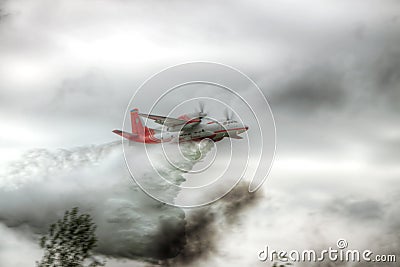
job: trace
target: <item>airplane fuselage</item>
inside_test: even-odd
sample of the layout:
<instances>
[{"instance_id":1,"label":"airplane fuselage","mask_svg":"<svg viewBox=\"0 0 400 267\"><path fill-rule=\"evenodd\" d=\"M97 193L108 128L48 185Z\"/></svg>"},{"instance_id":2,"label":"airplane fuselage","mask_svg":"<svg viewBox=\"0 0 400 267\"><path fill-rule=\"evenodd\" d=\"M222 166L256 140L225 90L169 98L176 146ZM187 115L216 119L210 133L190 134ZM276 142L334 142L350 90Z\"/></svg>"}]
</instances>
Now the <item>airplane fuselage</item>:
<instances>
[{"instance_id":1,"label":"airplane fuselage","mask_svg":"<svg viewBox=\"0 0 400 267\"><path fill-rule=\"evenodd\" d=\"M172 132L165 131L155 134L147 141L151 141L159 143L164 142L180 142L195 141L199 141L206 138L212 139L214 141L219 141L226 137L231 137L241 139L238 135L248 130L248 127L241 124L235 121L225 121L223 122L212 121L208 122L203 122L195 126L188 131L184 131Z\"/></svg>"}]
</instances>

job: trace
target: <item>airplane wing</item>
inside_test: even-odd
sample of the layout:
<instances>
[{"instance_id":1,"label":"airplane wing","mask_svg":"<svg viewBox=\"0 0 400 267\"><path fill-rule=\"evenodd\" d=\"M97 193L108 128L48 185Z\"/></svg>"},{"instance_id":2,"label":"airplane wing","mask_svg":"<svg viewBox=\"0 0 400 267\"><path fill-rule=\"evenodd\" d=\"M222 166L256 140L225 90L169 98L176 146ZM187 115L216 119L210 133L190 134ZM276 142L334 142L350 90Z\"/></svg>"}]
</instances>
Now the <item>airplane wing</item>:
<instances>
[{"instance_id":1,"label":"airplane wing","mask_svg":"<svg viewBox=\"0 0 400 267\"><path fill-rule=\"evenodd\" d=\"M155 115L139 113L140 116L153 120L154 120L154 122L162 125L168 127L170 131L175 131L186 130L193 127L195 125L199 124L201 121L201 119L195 118L187 120L167 117Z\"/></svg>"},{"instance_id":2,"label":"airplane wing","mask_svg":"<svg viewBox=\"0 0 400 267\"><path fill-rule=\"evenodd\" d=\"M168 127L173 126L186 124L185 123L188 121L184 120L167 117L160 116L156 115L147 114L139 113L140 116L153 120L154 120L154 122L159 124L164 125Z\"/></svg>"}]
</instances>

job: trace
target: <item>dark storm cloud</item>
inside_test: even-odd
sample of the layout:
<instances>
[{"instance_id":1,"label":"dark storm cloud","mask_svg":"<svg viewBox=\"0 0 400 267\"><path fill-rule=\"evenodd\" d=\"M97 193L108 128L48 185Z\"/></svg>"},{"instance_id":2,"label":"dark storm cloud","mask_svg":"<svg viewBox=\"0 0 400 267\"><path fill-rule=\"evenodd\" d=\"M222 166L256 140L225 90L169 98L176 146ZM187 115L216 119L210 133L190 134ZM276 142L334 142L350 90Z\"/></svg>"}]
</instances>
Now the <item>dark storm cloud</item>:
<instances>
[{"instance_id":1,"label":"dark storm cloud","mask_svg":"<svg viewBox=\"0 0 400 267\"><path fill-rule=\"evenodd\" d=\"M132 24L121 23L123 29L137 28L141 30L143 39L148 37L155 43L169 46L183 41L189 49L188 54L195 54L203 49L192 49L190 44L199 46L213 56L215 51L219 53L233 49L231 53L224 56L228 63L237 61L239 55L233 52L244 46L252 49L239 49L245 53L240 55L241 60L252 61L251 67L243 69L252 77L257 77L256 82L263 81L269 76L274 77L274 72L259 73L267 66L275 71L283 70L284 75L278 75L279 81L270 80L266 83L261 82L262 88L276 110L283 108L299 116L299 111L316 112L327 110L339 110L346 104L354 107L367 108L356 100L362 95L370 95L370 99L380 98L381 93L365 86L380 80L395 84L398 70L394 51L399 41L396 37L398 21L384 7L381 15L374 16L370 13L354 12L350 7L365 7L357 1L342 6L347 8L343 16L331 2L326 8L326 18L317 16L319 4L311 2L305 2L316 9L305 8L304 4L296 7L305 10L304 17L289 16L285 15L293 11L289 6L274 3L267 7L257 2L252 2L244 8L239 1L227 6L215 4L213 11L207 7L198 10L191 2L182 5L174 2L173 17L163 13L165 6L161 2L158 9L150 9L150 5L139 4L131 5L124 2L114 3L117 9L123 7L125 12L118 15ZM145 75L134 81L122 75L119 79L124 80L123 84L116 83L108 72L110 65L105 60L96 65L97 70L88 70L84 63L81 73L70 75L70 70L57 77L58 83L42 91L45 100L29 101L33 106L30 113L43 113L55 121L60 117L52 118L49 110L56 110L56 114L71 123L81 111L87 122L98 120L99 115L104 116L103 120L121 120L122 113L117 107L124 106L134 90L147 76ZM57 4L51 3L49 7L53 12L40 11L35 5L26 5L22 13L30 23L40 29L36 34L44 38L39 46L47 49L36 49L29 40L18 42L30 53L46 58L54 56L53 51L62 54L63 48L56 38L60 32L64 36L91 44L112 32L110 26L114 22L119 24L121 20L115 18L115 10L103 3L95 6L92 11L74 13L76 18L64 20L62 8L79 11L79 5ZM30 97L10 97L8 103L16 99L22 101L33 98L36 93L32 93ZM97 56L117 52L119 47L110 47ZM270 60L269 50L285 60ZM132 69L132 76L143 68L139 65ZM192 15L209 10L207 17ZM6 41L17 41L14 35L7 35ZM376 79L369 74L365 75L369 67L372 75L381 72ZM224 19L220 21L219 10L224 10ZM19 5L10 3L7 8L14 9ZM387 23L382 18L387 12L389 18ZM394 85L389 86L395 95L397 91ZM380 56L382 60L374 61L374 55ZM13 43L10 47L14 52L18 51ZM163 24L155 18L164 17ZM396 5L396 2L388 2L388 6ZM384 100L394 102L392 96ZM22 32L28 28L17 28ZM14 109L16 105L10 105L9 109ZM132 46L132 53L138 52ZM88 95L88 89L95 94ZM371 3L376 7L380 7L377 3ZM341 20L334 20L337 15ZM156 33L150 36L147 32ZM20 15L16 20L22 20ZM243 19L237 21L237 16ZM136 60L128 56L129 60Z\"/></svg>"},{"instance_id":2,"label":"dark storm cloud","mask_svg":"<svg viewBox=\"0 0 400 267\"><path fill-rule=\"evenodd\" d=\"M399 86L400 82L400 49L397 49L397 51L389 51L378 58L376 62L376 66L380 66L376 75L377 77L377 84L380 89L389 90L393 90Z\"/></svg>"},{"instance_id":3,"label":"dark storm cloud","mask_svg":"<svg viewBox=\"0 0 400 267\"><path fill-rule=\"evenodd\" d=\"M386 206L379 201L371 199L353 200L349 198L342 198L340 199L336 199L334 200L326 206L326 212L329 214L333 214L337 213L340 217L344 217L351 221L354 220L364 221L369 220L377 220L381 219L385 216L385 212Z\"/></svg>"},{"instance_id":4,"label":"dark storm cloud","mask_svg":"<svg viewBox=\"0 0 400 267\"><path fill-rule=\"evenodd\" d=\"M2 20L6 19L9 14L8 14L3 11L4 10L0 8L0 22L1 24Z\"/></svg>"},{"instance_id":5,"label":"dark storm cloud","mask_svg":"<svg viewBox=\"0 0 400 267\"><path fill-rule=\"evenodd\" d=\"M320 109L340 109L344 105L346 100L348 97L343 87L343 74L338 73L337 71L330 67L325 65L319 65L315 66L311 66L299 73L295 71L291 72L289 71L286 79L284 79L270 97L271 104L278 109L282 109L282 108L300 111L314 112Z\"/></svg>"},{"instance_id":6,"label":"dark storm cloud","mask_svg":"<svg viewBox=\"0 0 400 267\"><path fill-rule=\"evenodd\" d=\"M4 7L6 2L8 1L6 0L0 0L0 24L1 22L1 21L5 19L6 17L10 15L10 14L6 12Z\"/></svg>"},{"instance_id":7,"label":"dark storm cloud","mask_svg":"<svg viewBox=\"0 0 400 267\"><path fill-rule=\"evenodd\" d=\"M400 40L393 43L387 50L389 50L379 56L374 63L374 65L371 70L371 76L374 77L376 95L373 96L378 103L390 111L399 112L400 90L400 50L397 46L400 44ZM400 34L400 31L397 33ZM371 101L372 103L375 101Z\"/></svg>"}]
</instances>

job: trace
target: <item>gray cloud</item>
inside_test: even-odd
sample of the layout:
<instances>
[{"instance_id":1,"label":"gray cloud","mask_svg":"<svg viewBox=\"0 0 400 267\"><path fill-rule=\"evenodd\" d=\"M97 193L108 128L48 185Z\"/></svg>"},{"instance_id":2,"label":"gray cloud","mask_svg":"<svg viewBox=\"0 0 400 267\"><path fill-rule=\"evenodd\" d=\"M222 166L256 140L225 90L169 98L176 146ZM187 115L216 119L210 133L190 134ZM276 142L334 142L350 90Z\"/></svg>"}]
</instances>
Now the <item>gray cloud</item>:
<instances>
[{"instance_id":1,"label":"gray cloud","mask_svg":"<svg viewBox=\"0 0 400 267\"><path fill-rule=\"evenodd\" d=\"M369 220L377 220L382 218L385 214L384 210L385 208L383 204L379 201L370 199L362 200L353 200L350 198L342 198L340 199L334 199L331 203L327 205L326 211L330 214L335 213L339 213L341 217L347 217L351 221L355 219L362 221Z\"/></svg>"},{"instance_id":2,"label":"gray cloud","mask_svg":"<svg viewBox=\"0 0 400 267\"><path fill-rule=\"evenodd\" d=\"M279 109L285 108L288 109L295 109L299 112L304 111L311 112L315 112L321 109L338 109L342 108L345 102L348 97L346 92L343 87L343 79L342 74L336 73L336 70L330 70L328 66L323 65L321 66L310 66L310 68L300 72L300 73L288 71L287 79L283 80L279 86L278 85L279 90L274 91L270 98L271 102Z\"/></svg>"}]
</instances>

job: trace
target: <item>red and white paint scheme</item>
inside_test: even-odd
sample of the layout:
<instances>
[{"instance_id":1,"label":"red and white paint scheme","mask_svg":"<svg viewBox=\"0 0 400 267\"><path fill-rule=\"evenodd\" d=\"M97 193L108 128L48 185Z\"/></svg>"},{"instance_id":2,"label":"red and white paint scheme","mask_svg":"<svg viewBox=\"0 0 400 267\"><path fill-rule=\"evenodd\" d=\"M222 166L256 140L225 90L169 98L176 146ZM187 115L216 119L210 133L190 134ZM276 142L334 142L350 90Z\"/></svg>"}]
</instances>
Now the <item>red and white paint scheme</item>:
<instances>
[{"instance_id":1,"label":"red and white paint scheme","mask_svg":"<svg viewBox=\"0 0 400 267\"><path fill-rule=\"evenodd\" d=\"M241 124L234 120L228 118L223 121L218 121L212 120L206 117L208 115L201 111L184 115L175 118L139 113L139 109L135 108L130 113L131 119L132 133L125 132L120 130L113 130L114 133L117 134L130 141L152 144L167 142L176 142L199 141L206 138L212 139L214 141L219 141L226 137L237 139L244 139L238 135L248 130L248 126ZM150 119L163 126L163 131L146 127L141 117L144 117Z\"/></svg>"}]
</instances>

